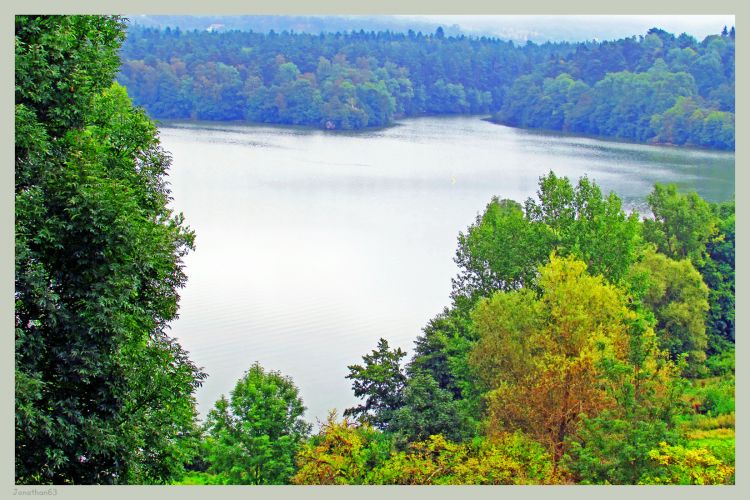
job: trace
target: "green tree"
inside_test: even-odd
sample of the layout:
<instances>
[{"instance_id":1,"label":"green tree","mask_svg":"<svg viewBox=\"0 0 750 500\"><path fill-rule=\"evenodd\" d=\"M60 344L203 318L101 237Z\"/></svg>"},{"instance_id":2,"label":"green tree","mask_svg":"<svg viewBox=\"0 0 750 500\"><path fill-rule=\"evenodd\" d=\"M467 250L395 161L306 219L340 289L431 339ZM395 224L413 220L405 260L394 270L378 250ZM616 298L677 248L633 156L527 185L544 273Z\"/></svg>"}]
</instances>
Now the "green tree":
<instances>
[{"instance_id":1,"label":"green tree","mask_svg":"<svg viewBox=\"0 0 750 500\"><path fill-rule=\"evenodd\" d=\"M707 339L705 322L709 306L708 301L709 291L700 274L688 259L677 261L649 250L641 261L633 265L632 273L640 274L646 285L645 292L642 298L643 304L653 312L656 320L655 330L661 347L669 352L676 360L680 355L687 354L689 373L695 375L700 372L706 359Z\"/></svg>"},{"instance_id":2,"label":"green tree","mask_svg":"<svg viewBox=\"0 0 750 500\"><path fill-rule=\"evenodd\" d=\"M290 378L273 371L267 372L256 362L237 383L228 400L223 396L217 401L214 408L209 412L206 423L209 472L222 476L228 484L286 484L295 472L294 458L311 427L301 418L305 410L297 388Z\"/></svg>"},{"instance_id":3,"label":"green tree","mask_svg":"<svg viewBox=\"0 0 750 500\"><path fill-rule=\"evenodd\" d=\"M401 365L401 359L407 354L399 348L390 349L387 340L382 338L378 341L377 349L363 356L364 365L350 365L348 368L350 372L346 378L353 380L352 387L356 397L365 399L364 403L345 410L344 416L353 416L371 424L380 429L387 429L392 419L394 412L403 406L403 392L407 378Z\"/></svg>"},{"instance_id":4,"label":"green tree","mask_svg":"<svg viewBox=\"0 0 750 500\"><path fill-rule=\"evenodd\" d=\"M521 205L511 200L500 200L493 198L486 208L484 213L478 216L474 225L470 226L467 232L459 235L455 261L459 268L459 274L453 281L453 298L466 297L472 299L488 295L497 290L514 290L528 285L533 281L537 267L546 260L552 248L553 235L549 228L541 224L533 224L525 217Z\"/></svg>"},{"instance_id":5,"label":"green tree","mask_svg":"<svg viewBox=\"0 0 750 500\"><path fill-rule=\"evenodd\" d=\"M459 267L459 274L453 282L453 298L464 297L474 300L479 297L486 297L496 290L513 290L533 285L538 267L546 262L550 252L554 250L562 255L572 255L584 260L593 272L613 281L620 281L640 251L641 235L637 214L624 214L621 201L613 192L605 198L597 184L583 176L574 187L566 176L561 178L551 172L539 179L538 201L532 198L527 199L524 209L515 201L493 199L465 234L461 232L455 261Z\"/></svg>"},{"instance_id":6,"label":"green tree","mask_svg":"<svg viewBox=\"0 0 750 500\"><path fill-rule=\"evenodd\" d=\"M658 251L674 259L690 258L694 264L699 266L704 262L706 246L716 234L716 217L711 209L710 205L695 192L684 194L678 193L675 184L666 185L656 184L653 191L647 198L654 219L644 219L643 226L644 239L656 245Z\"/></svg>"},{"instance_id":7,"label":"green tree","mask_svg":"<svg viewBox=\"0 0 750 500\"><path fill-rule=\"evenodd\" d=\"M166 176L170 160L159 144L156 128L143 112L133 107L123 88L112 84L119 62L117 54L125 29L119 18L95 16L17 16L16 21L16 242L15 280L16 398L16 483L164 483L179 476L195 445L193 392L204 376L167 332L168 322L177 316L178 290L186 281L181 259L193 245L193 233L184 225L183 218L170 210Z\"/></svg>"},{"instance_id":8,"label":"green tree","mask_svg":"<svg viewBox=\"0 0 750 500\"><path fill-rule=\"evenodd\" d=\"M559 254L574 256L584 261L592 274L599 274L613 282L619 282L640 253L641 243L640 226L637 213L626 214L622 208L622 203L618 196L612 193L605 197L596 183L583 176L574 187L567 177L558 177L552 172L540 178L537 196L539 202L530 197L525 204L526 216L530 221L546 225L554 235L552 241L553 247Z\"/></svg>"},{"instance_id":9,"label":"green tree","mask_svg":"<svg viewBox=\"0 0 750 500\"><path fill-rule=\"evenodd\" d=\"M454 429L464 428L473 429L477 427L481 417L481 390L468 362L468 355L478 338L470 315L473 302L463 297L458 297L451 308L445 308L443 312L429 321L423 332L415 342L414 356L407 367L409 376L413 378L421 374L428 375L436 382L439 388L450 393L455 402L448 406L457 410L461 426ZM445 434L458 438L449 431Z\"/></svg>"},{"instance_id":10,"label":"green tree","mask_svg":"<svg viewBox=\"0 0 750 500\"><path fill-rule=\"evenodd\" d=\"M718 226L718 236L710 241L707 246L707 257L703 265L699 268L705 282L709 289L709 315L707 323L710 350L715 353L734 343L735 339L735 202L731 201L713 207L719 219Z\"/></svg>"},{"instance_id":11,"label":"green tree","mask_svg":"<svg viewBox=\"0 0 750 500\"><path fill-rule=\"evenodd\" d=\"M403 406L394 412L392 419L388 427L389 432L396 434L400 440L409 442L423 440L432 435L441 434L454 441L460 441L471 436L473 431L463 414L458 401L454 400L453 396L450 392L440 388L438 384L429 374L419 373L410 377L403 391Z\"/></svg>"}]
</instances>

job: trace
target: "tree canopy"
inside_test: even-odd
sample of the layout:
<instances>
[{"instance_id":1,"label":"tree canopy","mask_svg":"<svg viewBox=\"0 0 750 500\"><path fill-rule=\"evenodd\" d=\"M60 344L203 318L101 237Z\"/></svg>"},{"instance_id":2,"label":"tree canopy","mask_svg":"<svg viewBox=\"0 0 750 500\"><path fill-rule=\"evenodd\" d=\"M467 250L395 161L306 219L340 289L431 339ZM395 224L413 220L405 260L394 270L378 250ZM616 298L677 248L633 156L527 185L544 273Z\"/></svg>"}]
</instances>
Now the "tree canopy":
<instances>
[{"instance_id":1,"label":"tree canopy","mask_svg":"<svg viewBox=\"0 0 750 500\"><path fill-rule=\"evenodd\" d=\"M190 360L179 344L168 335L168 323L177 316L178 291L186 282L181 259L192 247L194 236L179 214L171 212L166 177L171 160L159 143L156 128L143 111L133 107L123 88L113 83L119 64L118 51L124 36L124 23L117 17L87 16L16 16L15 29L16 80L15 289L16 483L26 484L165 483L179 476L195 448L195 412L193 392L205 376Z\"/></svg>"}]
</instances>

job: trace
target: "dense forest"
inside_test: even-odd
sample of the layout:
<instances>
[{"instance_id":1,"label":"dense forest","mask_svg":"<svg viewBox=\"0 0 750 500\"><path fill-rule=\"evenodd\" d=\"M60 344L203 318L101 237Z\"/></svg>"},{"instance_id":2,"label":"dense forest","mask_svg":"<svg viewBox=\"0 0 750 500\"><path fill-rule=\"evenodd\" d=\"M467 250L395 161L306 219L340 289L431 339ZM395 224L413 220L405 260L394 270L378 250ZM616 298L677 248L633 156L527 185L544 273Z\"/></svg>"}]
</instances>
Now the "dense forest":
<instances>
[{"instance_id":1,"label":"dense forest","mask_svg":"<svg viewBox=\"0 0 750 500\"><path fill-rule=\"evenodd\" d=\"M147 28L132 25L121 51L123 63L118 79L135 101L157 119L246 120L253 122L304 125L333 129L354 129L386 126L399 117L435 114L482 113L503 124L617 138L623 140L734 149L735 27L699 41L686 34L677 36L655 28L643 36L605 42L520 44L485 37L447 36L441 27L433 34L358 31L320 34L226 31L218 32Z\"/></svg>"},{"instance_id":2,"label":"dense forest","mask_svg":"<svg viewBox=\"0 0 750 500\"><path fill-rule=\"evenodd\" d=\"M412 358L383 338L348 371L352 389L361 404L330 415L315 432L305 419L302 397L292 378L254 363L200 422L193 393L206 377L167 329L178 313L179 291L187 280L182 259L193 248L194 234L181 216L169 210L169 155L160 145L156 127L115 80L126 27L121 18L93 16L16 17L15 28L15 481L22 484L735 484L735 202L709 203L693 192L681 193L672 185L656 184L647 198L652 217L624 212L620 198L585 177L573 180L550 173L540 178L536 195L522 202L494 197L458 238L450 306L429 320L416 340ZM297 75L283 84L296 85L300 77L275 54L267 69ZM452 40L479 47L498 41ZM544 49L530 45L528 51L547 61Z\"/></svg>"}]
</instances>

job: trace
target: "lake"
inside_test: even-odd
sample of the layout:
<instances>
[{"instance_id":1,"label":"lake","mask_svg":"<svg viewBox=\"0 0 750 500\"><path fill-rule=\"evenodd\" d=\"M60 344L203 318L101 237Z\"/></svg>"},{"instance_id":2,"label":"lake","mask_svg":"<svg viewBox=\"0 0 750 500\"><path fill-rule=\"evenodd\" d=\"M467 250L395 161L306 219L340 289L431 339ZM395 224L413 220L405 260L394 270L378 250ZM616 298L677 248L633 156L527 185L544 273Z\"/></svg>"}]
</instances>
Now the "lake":
<instances>
[{"instance_id":1,"label":"lake","mask_svg":"<svg viewBox=\"0 0 750 500\"><path fill-rule=\"evenodd\" d=\"M342 410L357 403L352 394L347 365L361 362L362 355L374 349L380 336L409 352L426 322L448 305L452 277L458 272L453 260L458 233L469 226L494 195L522 202L536 192L538 178L551 170L575 180L585 173L605 190L619 193L627 209L644 212L645 198L656 182L671 182L713 201L731 200L735 192L734 153L641 145L519 130L464 116L408 119L389 129L352 133L226 123L161 123L161 142L174 158L170 174L174 209L184 212L187 222L197 232L196 249L185 258L188 285L181 291L180 314L171 331L210 376L196 395L202 417L221 394L227 394L253 361L292 377L305 401L307 420L324 419L330 409Z\"/></svg>"}]
</instances>

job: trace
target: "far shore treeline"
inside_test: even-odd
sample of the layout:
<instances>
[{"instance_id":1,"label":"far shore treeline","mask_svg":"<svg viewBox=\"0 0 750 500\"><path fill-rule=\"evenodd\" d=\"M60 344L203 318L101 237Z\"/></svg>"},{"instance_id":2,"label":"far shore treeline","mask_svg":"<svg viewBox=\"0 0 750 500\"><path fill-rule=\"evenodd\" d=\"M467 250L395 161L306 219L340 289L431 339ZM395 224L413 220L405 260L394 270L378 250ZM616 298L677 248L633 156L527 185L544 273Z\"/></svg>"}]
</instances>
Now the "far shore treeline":
<instances>
[{"instance_id":1,"label":"far shore treeline","mask_svg":"<svg viewBox=\"0 0 750 500\"><path fill-rule=\"evenodd\" d=\"M551 171L540 178L537 193L526 200L477 200L478 215L458 237L450 305L434 315L416 335L413 357L387 342L391 332L383 331L360 363L349 365L347 377L360 404L331 415L314 431L305 419L303 399L292 378L248 360L247 370L200 422L194 393L207 376L168 330L178 314L179 294L189 275L183 257L194 248L195 235L182 215L169 209L169 153L160 146L157 127L115 81L126 26L118 16L17 16L15 24L15 483L24 485L61 484L735 484L735 202L714 203L659 183L646 195L651 217L625 212L617 193L604 193L592 179L560 177ZM285 58L317 57L313 48L343 37L181 34L148 32L148 36L194 42L191 52L229 58L234 51L219 51L212 42L252 36L276 44L265 50L270 86L317 88ZM516 48L498 41L446 39L399 35L405 48L465 46L481 50L506 47L509 56L538 55L527 68L544 67L553 46ZM696 47L699 59L733 46L731 33ZM348 35L350 50L393 45L372 35ZM234 65L171 60L175 68L208 64L240 79ZM341 78L320 83L354 92L369 83ZM329 70L389 74L347 66L354 53L330 64ZM713 107L712 95L699 84L695 102ZM403 84L417 95L422 84L403 73ZM672 74L656 59L645 72ZM656 44L662 35L650 35L633 46ZM678 71L677 78L696 86L694 77ZM619 89L613 100L635 96ZM441 70L450 75L447 51ZM137 29L131 45L145 40ZM210 89L208 75L196 85ZM566 52L573 61L581 45ZM255 90L266 88L257 75Z\"/></svg>"},{"instance_id":2,"label":"far shore treeline","mask_svg":"<svg viewBox=\"0 0 750 500\"><path fill-rule=\"evenodd\" d=\"M132 25L121 51L123 64L117 80L126 87L135 104L143 106L154 119L241 120L260 123L305 125L329 129L356 129L387 126L399 117L467 113L491 115L493 121L507 125L588 134L641 142L686 145L728 150L734 149L735 27L699 41L686 34L675 35L654 27L643 35L612 41L571 43L517 44L492 38L448 37L440 27L434 34L382 32L292 33L158 29Z\"/></svg>"}]
</instances>

